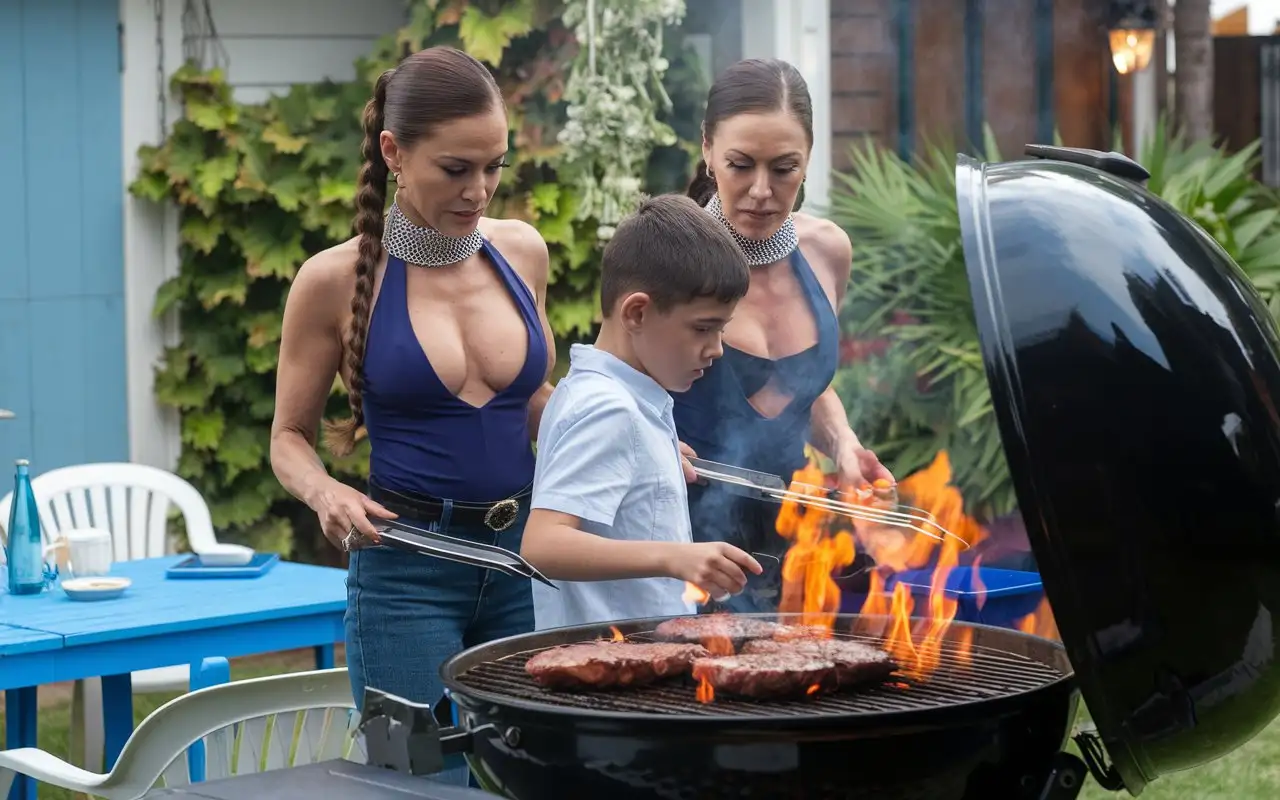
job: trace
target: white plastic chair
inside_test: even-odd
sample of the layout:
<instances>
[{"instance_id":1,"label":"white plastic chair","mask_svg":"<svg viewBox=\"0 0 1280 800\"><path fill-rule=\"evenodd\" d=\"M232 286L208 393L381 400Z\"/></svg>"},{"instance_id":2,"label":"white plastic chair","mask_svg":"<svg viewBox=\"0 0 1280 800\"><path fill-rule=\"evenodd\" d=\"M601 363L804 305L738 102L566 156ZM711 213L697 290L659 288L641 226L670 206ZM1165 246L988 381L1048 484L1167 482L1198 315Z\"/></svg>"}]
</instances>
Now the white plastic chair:
<instances>
[{"instance_id":1,"label":"white plastic chair","mask_svg":"<svg viewBox=\"0 0 1280 800\"><path fill-rule=\"evenodd\" d=\"M32 478L32 488L38 502L42 531L47 546L66 530L90 527L111 531L115 561L163 556L174 552L166 530L171 505L180 511L185 521L186 537L192 551L198 554L217 544L207 503L193 486L175 474L144 464L107 462L68 466L51 470ZM72 707L73 749L80 750L74 739L81 735L85 766L101 765L104 751L104 727L100 678L93 678L75 682ZM187 690L190 680L190 665L177 665L133 672L131 676L133 694ZM13 497L12 490L0 501L0 526L7 524Z\"/></svg>"},{"instance_id":2,"label":"white plastic chair","mask_svg":"<svg viewBox=\"0 0 1280 800\"><path fill-rule=\"evenodd\" d=\"M127 741L115 766L106 775L84 770L35 747L0 751L0 797L6 797L16 773L29 776L40 782L107 800L135 800L154 788L186 785L192 782L185 751L195 743L205 742L205 779L215 779L342 758L362 762L366 759L356 727L358 720L345 667L232 682L194 691L170 701L143 720Z\"/></svg>"}]
</instances>

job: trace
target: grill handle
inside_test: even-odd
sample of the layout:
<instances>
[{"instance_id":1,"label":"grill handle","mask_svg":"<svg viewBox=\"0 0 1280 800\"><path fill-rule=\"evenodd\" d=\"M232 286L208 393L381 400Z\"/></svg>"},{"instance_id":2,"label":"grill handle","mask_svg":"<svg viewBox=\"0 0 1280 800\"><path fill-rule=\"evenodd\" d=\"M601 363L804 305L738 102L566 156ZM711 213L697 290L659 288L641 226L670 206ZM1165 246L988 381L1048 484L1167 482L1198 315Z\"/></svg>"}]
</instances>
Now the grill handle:
<instances>
[{"instance_id":1,"label":"grill handle","mask_svg":"<svg viewBox=\"0 0 1280 800\"><path fill-rule=\"evenodd\" d=\"M470 754L475 734L493 726L487 725L473 731L452 723L452 705L446 697L434 709L430 705L416 703L380 690L366 687L362 713L357 729L364 735L369 764L405 774L419 776L435 774L445 769L447 757Z\"/></svg>"}]
</instances>

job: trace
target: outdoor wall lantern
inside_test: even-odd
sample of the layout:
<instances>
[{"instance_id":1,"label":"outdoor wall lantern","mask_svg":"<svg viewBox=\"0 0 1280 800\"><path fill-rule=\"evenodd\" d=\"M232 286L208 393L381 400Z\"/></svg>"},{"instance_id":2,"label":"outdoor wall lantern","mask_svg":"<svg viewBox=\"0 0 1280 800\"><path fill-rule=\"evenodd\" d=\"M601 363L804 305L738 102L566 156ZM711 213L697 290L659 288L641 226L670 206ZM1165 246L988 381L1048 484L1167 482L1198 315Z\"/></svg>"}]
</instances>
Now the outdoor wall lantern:
<instances>
[{"instance_id":1,"label":"outdoor wall lantern","mask_svg":"<svg viewBox=\"0 0 1280 800\"><path fill-rule=\"evenodd\" d=\"M1117 71L1122 75L1140 71L1149 65L1154 51L1156 34L1157 14L1154 0L1110 0L1108 27L1112 59Z\"/></svg>"}]
</instances>

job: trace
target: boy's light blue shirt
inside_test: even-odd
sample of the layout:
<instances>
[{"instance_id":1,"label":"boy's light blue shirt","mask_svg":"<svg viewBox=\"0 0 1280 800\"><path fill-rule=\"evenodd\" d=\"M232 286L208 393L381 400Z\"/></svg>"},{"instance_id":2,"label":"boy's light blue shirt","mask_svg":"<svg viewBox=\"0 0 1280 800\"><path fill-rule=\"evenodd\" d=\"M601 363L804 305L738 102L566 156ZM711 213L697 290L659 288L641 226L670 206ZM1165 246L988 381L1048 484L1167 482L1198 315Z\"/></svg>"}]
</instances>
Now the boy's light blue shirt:
<instances>
[{"instance_id":1,"label":"boy's light blue shirt","mask_svg":"<svg viewBox=\"0 0 1280 800\"><path fill-rule=\"evenodd\" d=\"M691 542L687 497L670 395L657 382L612 355L588 345L572 345L570 373L555 387L541 418L531 507L569 514L582 519L581 530L620 541ZM697 608L683 599L684 582L670 577L586 582L556 581L559 591L536 583L532 586L536 629L645 617L693 614Z\"/></svg>"}]
</instances>

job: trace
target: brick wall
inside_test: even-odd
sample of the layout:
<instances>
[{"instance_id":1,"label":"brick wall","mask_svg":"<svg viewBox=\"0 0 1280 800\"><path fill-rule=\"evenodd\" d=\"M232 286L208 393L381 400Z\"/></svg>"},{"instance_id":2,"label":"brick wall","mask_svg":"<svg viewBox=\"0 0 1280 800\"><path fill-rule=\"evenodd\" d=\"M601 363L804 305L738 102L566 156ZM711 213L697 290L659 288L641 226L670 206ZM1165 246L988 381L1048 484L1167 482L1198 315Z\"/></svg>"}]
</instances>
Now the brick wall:
<instances>
[{"instance_id":1,"label":"brick wall","mask_svg":"<svg viewBox=\"0 0 1280 800\"><path fill-rule=\"evenodd\" d=\"M847 167L849 147L870 135L885 147L896 147L897 59L893 38L890 0L830 0L831 19L832 167L837 170Z\"/></svg>"}]
</instances>

